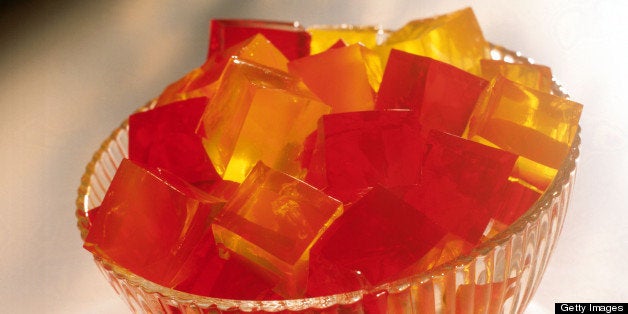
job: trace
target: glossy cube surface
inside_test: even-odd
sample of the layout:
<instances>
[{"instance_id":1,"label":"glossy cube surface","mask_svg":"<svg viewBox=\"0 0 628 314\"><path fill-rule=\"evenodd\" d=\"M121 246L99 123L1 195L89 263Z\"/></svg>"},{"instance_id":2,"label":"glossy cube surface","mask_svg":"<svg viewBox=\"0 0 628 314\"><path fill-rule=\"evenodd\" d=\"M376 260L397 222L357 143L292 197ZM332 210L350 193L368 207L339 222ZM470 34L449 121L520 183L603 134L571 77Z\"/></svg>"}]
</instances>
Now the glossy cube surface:
<instances>
[{"instance_id":1,"label":"glossy cube surface","mask_svg":"<svg viewBox=\"0 0 628 314\"><path fill-rule=\"evenodd\" d=\"M324 193L303 182L268 167L262 163L258 163L237 191L234 197L217 218L213 228L216 241L250 262L253 267L276 283L275 291L285 297L298 297L303 295L306 285L310 248L329 226L342 212L342 204Z\"/></svg>"},{"instance_id":2,"label":"glossy cube surface","mask_svg":"<svg viewBox=\"0 0 628 314\"><path fill-rule=\"evenodd\" d=\"M360 276L367 285L375 286L381 283L394 280L407 268L418 261L441 240L445 233L442 229L423 214L410 206L382 187L374 187L359 200L347 207L345 212L323 236L312 250L312 258L319 258L329 261L343 269L351 271L347 276L354 274Z\"/></svg>"},{"instance_id":3,"label":"glossy cube surface","mask_svg":"<svg viewBox=\"0 0 628 314\"><path fill-rule=\"evenodd\" d=\"M547 93L551 92L552 84L552 75L551 70L549 67L537 64L511 63L500 60L493 60L483 59L481 62L481 76L488 80L492 80L498 76L502 76L510 80L530 88Z\"/></svg>"},{"instance_id":4,"label":"glossy cube surface","mask_svg":"<svg viewBox=\"0 0 628 314\"><path fill-rule=\"evenodd\" d=\"M480 95L488 85L488 81L445 63L426 57L420 56L397 50L392 50L386 67L376 103L376 109L408 109L416 111L425 132L435 129L461 136Z\"/></svg>"},{"instance_id":5,"label":"glossy cube surface","mask_svg":"<svg viewBox=\"0 0 628 314\"><path fill-rule=\"evenodd\" d=\"M332 113L354 111L373 110L375 93L381 80L379 59L373 56L367 48L355 44L345 47L331 49L321 53L289 62L288 67L290 72L301 78L311 91L317 95L323 102L332 107Z\"/></svg>"},{"instance_id":6,"label":"glossy cube surface","mask_svg":"<svg viewBox=\"0 0 628 314\"><path fill-rule=\"evenodd\" d=\"M385 61L391 49L396 49L418 55L426 56L447 63L474 74L479 75L480 71L480 60L488 58L489 46L484 38L479 25L471 8L467 8L451 13L430 18L411 21L398 30L393 32L382 45L382 52Z\"/></svg>"},{"instance_id":7,"label":"glossy cube surface","mask_svg":"<svg viewBox=\"0 0 628 314\"><path fill-rule=\"evenodd\" d=\"M147 111L135 113L129 117L129 158L152 167L158 167L166 169L180 176L190 182L211 181L219 178L203 147L201 139L196 133L196 129L205 110L208 102L208 98L194 98L186 100L179 101Z\"/></svg>"},{"instance_id":8,"label":"glossy cube surface","mask_svg":"<svg viewBox=\"0 0 628 314\"><path fill-rule=\"evenodd\" d=\"M422 141L420 135L421 128L413 112L407 111L365 111L326 115L320 120L317 135L317 139L306 180L316 186L325 189L328 193L345 201L351 200L366 188L380 185L389 188L400 188L418 183L420 174Z\"/></svg>"},{"instance_id":9,"label":"glossy cube surface","mask_svg":"<svg viewBox=\"0 0 628 314\"><path fill-rule=\"evenodd\" d=\"M203 116L198 132L203 139L204 146L217 171L224 180L242 182L252 167L260 160L271 167L297 177L302 177L304 172L297 157L301 151L305 138L316 128L319 117L329 112L330 108L313 96L298 79L284 72L265 67L261 65L232 58L225 70L217 96L213 98Z\"/></svg>"},{"instance_id":10,"label":"glossy cube surface","mask_svg":"<svg viewBox=\"0 0 628 314\"><path fill-rule=\"evenodd\" d=\"M553 179L569 150L578 129L578 123L582 110L581 104L556 96L531 89L501 77L492 80L491 85L474 110L464 133L464 137L483 144L493 146L516 154L520 156L513 171L512 176L536 187L540 191L544 191Z\"/></svg>"},{"instance_id":11,"label":"glossy cube surface","mask_svg":"<svg viewBox=\"0 0 628 314\"><path fill-rule=\"evenodd\" d=\"M101 205L93 220L92 225L83 246L98 256L111 260L143 277L165 286L172 287L196 275L202 267L216 257L217 251L210 225L213 219L223 207L224 201L211 197L169 172L155 168L146 168L125 158L121 164Z\"/></svg>"},{"instance_id":12,"label":"glossy cube surface","mask_svg":"<svg viewBox=\"0 0 628 314\"><path fill-rule=\"evenodd\" d=\"M494 209L503 197L499 193L508 182L508 178L513 168L517 156L511 153L479 144L456 136L437 131L431 131L427 140L420 184L406 193L405 200L441 226L447 231L457 235L469 243L476 244L481 237L489 221L494 215Z\"/></svg>"}]
</instances>

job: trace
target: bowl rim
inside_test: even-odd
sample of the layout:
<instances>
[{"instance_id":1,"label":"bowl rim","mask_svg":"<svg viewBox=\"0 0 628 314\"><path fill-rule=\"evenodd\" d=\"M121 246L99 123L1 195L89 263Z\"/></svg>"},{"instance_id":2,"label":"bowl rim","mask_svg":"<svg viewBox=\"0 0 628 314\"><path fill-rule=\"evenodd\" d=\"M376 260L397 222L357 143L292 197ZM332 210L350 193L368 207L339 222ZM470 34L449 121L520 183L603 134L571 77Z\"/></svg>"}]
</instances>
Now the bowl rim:
<instances>
[{"instance_id":1,"label":"bowl rim","mask_svg":"<svg viewBox=\"0 0 628 314\"><path fill-rule=\"evenodd\" d=\"M547 189L535 203L520 217L506 229L476 247L469 253L422 273L412 275L371 288L323 296L294 299L270 300L250 300L228 299L197 295L180 291L160 285L137 275L113 262L93 255L95 262L99 263L115 277L150 294L156 293L178 304L191 304L203 308L215 306L221 309L244 308L263 309L274 311L278 311L286 309L295 310L310 308L312 304L316 304L316 309L322 309L338 304L349 304L359 301L365 295L382 291L399 290L394 288L416 282L422 283L443 275L471 262L477 257L484 256L492 250L508 241L513 235L521 232L531 224L543 213L551 209L552 201L566 191L565 187L571 182L571 178L575 173L580 151L581 137L580 139L581 127L579 126L566 157L552 182ZM111 143L116 141L121 132L128 131L128 117L102 143L98 150L94 153L83 174L76 201L76 210L77 226L84 241L88 230L88 198L91 190L90 180L96 171L96 166L107 151ZM535 64L534 60L524 56L520 53L489 42L491 59L502 60L513 63ZM569 100L569 96L553 76L553 84L551 93ZM154 108L156 101L152 100L134 112L146 111Z\"/></svg>"}]
</instances>

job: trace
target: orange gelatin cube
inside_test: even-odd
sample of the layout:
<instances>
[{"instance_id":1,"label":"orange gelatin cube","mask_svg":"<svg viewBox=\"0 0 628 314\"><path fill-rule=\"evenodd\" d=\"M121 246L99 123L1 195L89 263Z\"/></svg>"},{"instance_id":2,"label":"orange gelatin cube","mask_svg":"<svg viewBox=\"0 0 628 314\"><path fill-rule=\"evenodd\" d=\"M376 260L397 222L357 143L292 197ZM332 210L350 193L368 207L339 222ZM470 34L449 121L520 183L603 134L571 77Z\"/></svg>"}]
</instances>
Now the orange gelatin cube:
<instances>
[{"instance_id":1,"label":"orange gelatin cube","mask_svg":"<svg viewBox=\"0 0 628 314\"><path fill-rule=\"evenodd\" d=\"M492 81L485 94L481 97L469 120L464 136L471 140L508 151L519 155L511 176L544 191L552 180L567 154L577 131L582 108L581 104L556 96L535 90L516 83L501 76Z\"/></svg>"},{"instance_id":2,"label":"orange gelatin cube","mask_svg":"<svg viewBox=\"0 0 628 314\"><path fill-rule=\"evenodd\" d=\"M329 112L331 108L321 102L296 78L287 73L250 62L232 58L226 66L218 93L212 100L204 113L198 131L202 138L204 146L219 175L225 180L242 182L252 167L260 160L271 167L297 177L302 177L305 173L298 160L298 156L302 149L305 138L316 129L319 117Z\"/></svg>"},{"instance_id":3,"label":"orange gelatin cube","mask_svg":"<svg viewBox=\"0 0 628 314\"><path fill-rule=\"evenodd\" d=\"M489 58L489 46L483 36L481 29L471 8L466 8L452 13L431 18L411 21L400 29L392 33L382 45L381 53L384 60L387 60L390 49L396 49L415 54L429 57L452 65L477 75L480 75L480 60Z\"/></svg>"},{"instance_id":4,"label":"orange gelatin cube","mask_svg":"<svg viewBox=\"0 0 628 314\"><path fill-rule=\"evenodd\" d=\"M284 71L287 71L287 64L288 60L267 38L260 34L257 34L219 53L214 54L200 67L193 70L177 81L168 86L162 93L158 99L158 106L168 103L173 101L198 97L212 97L215 93L219 85L219 78L230 58L234 56L240 59L246 60L258 63L264 66Z\"/></svg>"},{"instance_id":5,"label":"orange gelatin cube","mask_svg":"<svg viewBox=\"0 0 628 314\"><path fill-rule=\"evenodd\" d=\"M217 252L210 223L223 207L225 202L204 193L175 175L158 168L146 168L128 159L123 159L101 204L94 216L90 230L85 240L84 247L98 256L112 261L147 279L168 287L172 287L196 275L203 266L216 258Z\"/></svg>"},{"instance_id":6,"label":"orange gelatin cube","mask_svg":"<svg viewBox=\"0 0 628 314\"><path fill-rule=\"evenodd\" d=\"M214 223L212 228L217 242L251 262L250 264L277 284L274 291L285 297L298 297L303 295L306 285L310 248L321 235L342 212L342 203L328 196L324 193L301 181L268 167L260 162L254 168L238 190L235 196L225 207Z\"/></svg>"},{"instance_id":7,"label":"orange gelatin cube","mask_svg":"<svg viewBox=\"0 0 628 314\"><path fill-rule=\"evenodd\" d=\"M332 113L373 110L374 106L374 93L379 87L383 74L379 60L370 50L362 46L356 44L345 47L331 49L321 53L288 62L288 67L290 72L302 78L304 82L312 92L316 94L323 102L332 107Z\"/></svg>"},{"instance_id":8,"label":"orange gelatin cube","mask_svg":"<svg viewBox=\"0 0 628 314\"><path fill-rule=\"evenodd\" d=\"M544 92L549 93L551 92L552 84L552 75L550 67L534 64L511 63L500 60L491 60L483 59L481 62L481 76L487 80L491 80L500 75L510 80L531 88Z\"/></svg>"},{"instance_id":9,"label":"orange gelatin cube","mask_svg":"<svg viewBox=\"0 0 628 314\"><path fill-rule=\"evenodd\" d=\"M340 40L341 40L348 45L360 43L361 44L368 48L373 48L377 45L379 36L383 34L383 30L379 27L371 26L356 26L343 24L338 26L317 26L306 28L311 37L310 52L313 55L327 50Z\"/></svg>"}]
</instances>

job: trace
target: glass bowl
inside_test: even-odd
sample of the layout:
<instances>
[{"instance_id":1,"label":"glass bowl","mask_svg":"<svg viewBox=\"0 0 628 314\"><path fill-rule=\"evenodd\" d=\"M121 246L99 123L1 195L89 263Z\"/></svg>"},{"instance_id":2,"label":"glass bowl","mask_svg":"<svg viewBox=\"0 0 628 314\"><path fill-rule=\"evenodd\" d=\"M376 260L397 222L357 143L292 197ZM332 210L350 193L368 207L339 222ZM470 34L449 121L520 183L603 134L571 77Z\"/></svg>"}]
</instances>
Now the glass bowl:
<instances>
[{"instance_id":1,"label":"glass bowl","mask_svg":"<svg viewBox=\"0 0 628 314\"><path fill-rule=\"evenodd\" d=\"M95 263L116 291L125 301L134 313L203 313L250 312L355 313L522 313L539 284L562 228L575 178L580 142L579 131L568 155L552 184L536 203L521 217L507 229L476 248L469 254L426 272L382 285L368 291L362 290L321 297L289 300L261 301L220 299L189 294L161 286L136 275L112 262L95 257ZM128 125L126 120L104 141L87 166L78 191L76 215L81 236L84 240L88 230L88 211L100 204L121 160L127 156L128 134ZM531 59L524 57L519 53L491 44L491 58L516 63L534 63ZM555 81L552 93L562 97L568 97ZM155 103L150 102L138 110L149 110Z\"/></svg>"}]
</instances>

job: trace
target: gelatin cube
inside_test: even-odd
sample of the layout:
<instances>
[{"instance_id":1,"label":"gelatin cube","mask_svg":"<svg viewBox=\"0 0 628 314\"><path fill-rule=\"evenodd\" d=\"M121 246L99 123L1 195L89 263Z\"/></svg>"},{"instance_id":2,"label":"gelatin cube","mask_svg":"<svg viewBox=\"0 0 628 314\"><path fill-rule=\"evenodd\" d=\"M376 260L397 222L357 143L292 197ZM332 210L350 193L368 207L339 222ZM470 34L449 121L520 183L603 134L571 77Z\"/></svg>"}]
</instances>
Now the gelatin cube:
<instances>
[{"instance_id":1,"label":"gelatin cube","mask_svg":"<svg viewBox=\"0 0 628 314\"><path fill-rule=\"evenodd\" d=\"M481 98L472 114L465 132L464 137L483 144L494 146L514 153L521 156L518 161L512 176L535 186L541 191L545 190L567 155L578 129L578 123L582 109L582 105L563 98L531 89L502 77L499 77L492 81L487 93Z\"/></svg>"},{"instance_id":2,"label":"gelatin cube","mask_svg":"<svg viewBox=\"0 0 628 314\"><path fill-rule=\"evenodd\" d=\"M471 8L466 8L449 14L409 22L400 29L391 33L380 49L383 59L387 60L390 49L396 49L418 55L429 57L452 65L476 75L480 75L480 59L489 59L489 46L483 36L481 29Z\"/></svg>"},{"instance_id":3,"label":"gelatin cube","mask_svg":"<svg viewBox=\"0 0 628 314\"><path fill-rule=\"evenodd\" d=\"M425 132L431 129L436 129L456 135L462 135L472 111L484 89L488 86L488 81L445 63L427 57L419 56L397 50L392 50L386 68L376 103L376 109L409 109L419 112L420 120Z\"/></svg>"},{"instance_id":4,"label":"gelatin cube","mask_svg":"<svg viewBox=\"0 0 628 314\"><path fill-rule=\"evenodd\" d=\"M511 63L500 60L493 60L483 59L481 62L481 76L488 80L492 80L498 76L502 76L510 80L530 88L547 93L550 93L553 85L551 69L546 66L535 64Z\"/></svg>"},{"instance_id":5,"label":"gelatin cube","mask_svg":"<svg viewBox=\"0 0 628 314\"><path fill-rule=\"evenodd\" d=\"M318 255L315 256L311 255L310 259L306 293L306 297L316 297L349 292L350 291L356 291L368 288L368 283L358 271L345 268L322 258Z\"/></svg>"},{"instance_id":6,"label":"gelatin cube","mask_svg":"<svg viewBox=\"0 0 628 314\"><path fill-rule=\"evenodd\" d=\"M365 188L381 185L388 188L412 185L418 183L420 174L422 143L420 136L421 127L412 111L364 111L325 115L319 122L317 142L305 180L320 188L325 188L328 193L347 202L346 197L342 195L351 190L358 192ZM352 198L350 192L348 197Z\"/></svg>"},{"instance_id":7,"label":"gelatin cube","mask_svg":"<svg viewBox=\"0 0 628 314\"><path fill-rule=\"evenodd\" d=\"M199 272L196 276L191 277L175 286L176 290L203 296L240 300L266 300L268 295L273 295L272 289L272 285L257 273L253 271L246 261L242 261L239 257L231 253L227 253L228 259L220 258L217 254L207 265L203 265L199 268Z\"/></svg>"},{"instance_id":8,"label":"gelatin cube","mask_svg":"<svg viewBox=\"0 0 628 314\"><path fill-rule=\"evenodd\" d=\"M133 114L129 118L129 158L151 167L158 167L166 169L180 176L187 181L192 182L215 180L219 178L204 149L200 137L194 133L208 102L208 98L194 98L188 100L180 101L146 111Z\"/></svg>"},{"instance_id":9,"label":"gelatin cube","mask_svg":"<svg viewBox=\"0 0 628 314\"><path fill-rule=\"evenodd\" d=\"M370 74L379 71L367 68L380 67L379 60L374 61L372 55L368 54L367 48L355 44L350 46L333 49L314 55L291 61L288 64L289 71L302 79L311 91L332 108L333 113L352 111L372 110L374 106L374 92L375 88L371 85L371 81L375 82L382 79L369 78Z\"/></svg>"},{"instance_id":10,"label":"gelatin cube","mask_svg":"<svg viewBox=\"0 0 628 314\"><path fill-rule=\"evenodd\" d=\"M249 261L261 273L275 280L276 284L274 291L285 297L300 297L305 292L310 248L331 223L342 213L342 204L324 193L303 182L268 167L260 162L255 167L237 191L235 196L225 207L213 226L213 231L217 242Z\"/></svg>"},{"instance_id":11,"label":"gelatin cube","mask_svg":"<svg viewBox=\"0 0 628 314\"><path fill-rule=\"evenodd\" d=\"M370 26L356 26L343 24L336 26L315 26L307 28L307 32L311 35L310 54L313 55L327 50L335 45L339 40L349 45L359 43L368 48L372 49L377 45L378 39L383 33L382 27Z\"/></svg>"},{"instance_id":12,"label":"gelatin cube","mask_svg":"<svg viewBox=\"0 0 628 314\"><path fill-rule=\"evenodd\" d=\"M503 196L503 200L494 217L498 221L507 225L507 226L511 224L515 221L522 215L529 210L534 203L540 198L541 194L535 189L516 181L509 181L501 193Z\"/></svg>"},{"instance_id":13,"label":"gelatin cube","mask_svg":"<svg viewBox=\"0 0 628 314\"><path fill-rule=\"evenodd\" d=\"M243 40L257 34L262 34L267 38L290 60L310 55L310 45L311 37L297 22L268 21L256 20L220 19L218 20L212 20L210 26L210 41L208 55L208 59L214 55L223 51Z\"/></svg>"},{"instance_id":14,"label":"gelatin cube","mask_svg":"<svg viewBox=\"0 0 628 314\"><path fill-rule=\"evenodd\" d=\"M235 57L244 60L252 61L265 66L283 71L287 71L287 64L288 60L267 38L260 34L252 34L251 37L245 38L241 41L225 50L214 54L206 60L206 62L166 88L157 100L157 107L172 101L203 96L211 98L214 96L219 85L219 80L222 73L230 58Z\"/></svg>"},{"instance_id":15,"label":"gelatin cube","mask_svg":"<svg viewBox=\"0 0 628 314\"><path fill-rule=\"evenodd\" d=\"M452 233L447 233L435 246L418 261L404 271L405 275L410 276L424 272L453 260L458 257L471 251L474 245L466 241L460 237Z\"/></svg>"},{"instance_id":16,"label":"gelatin cube","mask_svg":"<svg viewBox=\"0 0 628 314\"><path fill-rule=\"evenodd\" d=\"M422 174L420 184L406 193L404 200L415 207L446 230L459 236L468 242L475 244L479 241L489 221L495 215L494 210L501 201L500 191L507 183L517 156L511 153L472 142L455 136L434 130L430 132L426 144L426 151L423 159Z\"/></svg>"},{"instance_id":17,"label":"gelatin cube","mask_svg":"<svg viewBox=\"0 0 628 314\"><path fill-rule=\"evenodd\" d=\"M305 171L301 167L298 157L302 149L305 138L316 129L319 117L329 112L330 108L321 102L296 78L284 72L278 71L256 64L232 58L224 72L218 94L214 97L204 113L201 124L197 132L202 136L205 148L218 173L226 180L242 182L252 167L260 160L276 169L297 177L303 177Z\"/></svg>"},{"instance_id":18,"label":"gelatin cube","mask_svg":"<svg viewBox=\"0 0 628 314\"><path fill-rule=\"evenodd\" d=\"M159 168L146 168L125 158L121 163L115 175L99 209L93 220L92 226L85 240L84 247L99 257L112 261L147 279L168 287L172 287L192 276L217 253L210 224L213 219L223 207L224 201L216 199L202 192L175 175Z\"/></svg>"},{"instance_id":19,"label":"gelatin cube","mask_svg":"<svg viewBox=\"0 0 628 314\"><path fill-rule=\"evenodd\" d=\"M385 189L379 186L373 188L359 200L347 207L344 214L335 221L314 247L311 254L312 258L321 258L353 272L359 272L368 283L374 286L397 279L403 271L421 259L445 234L443 230L423 214L401 200Z\"/></svg>"}]
</instances>

